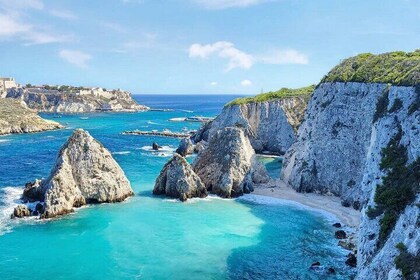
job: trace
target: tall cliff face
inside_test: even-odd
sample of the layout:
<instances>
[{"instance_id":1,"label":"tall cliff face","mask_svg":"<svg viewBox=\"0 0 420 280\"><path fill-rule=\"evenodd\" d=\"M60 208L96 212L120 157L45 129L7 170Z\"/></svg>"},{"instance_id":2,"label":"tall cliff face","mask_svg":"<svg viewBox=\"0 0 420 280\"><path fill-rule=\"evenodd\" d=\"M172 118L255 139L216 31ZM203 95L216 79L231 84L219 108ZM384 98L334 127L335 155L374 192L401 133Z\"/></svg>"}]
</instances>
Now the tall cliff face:
<instances>
[{"instance_id":1,"label":"tall cliff face","mask_svg":"<svg viewBox=\"0 0 420 280\"><path fill-rule=\"evenodd\" d=\"M415 87L391 87L388 96L383 98L382 106L386 108L372 127L371 136L369 140L369 145L363 170L363 177L360 185L363 197L368 199L367 205L362 210L362 221L359 232L358 256L359 268L358 279L403 279L401 270L396 268L395 259L401 253L397 246L400 242L407 248L407 252L412 256L417 256L417 275L413 274L405 279L416 279L420 278L420 189L420 129L420 86ZM396 213L395 222L391 214L383 213L372 215L372 209L379 209L385 206L380 205L385 196L390 201L393 196L399 201L403 201L407 199L405 184L414 179L414 197L404 204L400 202L397 203L403 205L401 213ZM408 174L404 176L404 170L384 170L384 166L389 158L384 152L384 148L396 149L400 147L401 152L406 160L406 165L410 166ZM394 196L388 191L378 190L378 186L387 185L390 180L394 180L396 189ZM399 164L398 154L392 153L391 164ZM396 174L403 177L399 179L391 178ZM396 222L394 227L386 225ZM400 165L393 168L401 168ZM404 260L405 264L410 261Z\"/></svg>"},{"instance_id":2,"label":"tall cliff face","mask_svg":"<svg viewBox=\"0 0 420 280\"><path fill-rule=\"evenodd\" d=\"M295 131L299 125L303 117L307 102L307 99L302 97L290 97L279 100L259 102L255 102L238 105L231 105L225 106L222 112L216 119L202 127L193 138L196 143L202 140L207 141L219 130L226 127L232 127L236 126L244 128L245 133L249 138L252 146L256 152L261 152L266 151L278 154L284 154L289 147L291 146L295 139Z\"/></svg>"},{"instance_id":3,"label":"tall cliff face","mask_svg":"<svg viewBox=\"0 0 420 280\"><path fill-rule=\"evenodd\" d=\"M6 97L18 99L26 103L29 108L42 112L52 112L75 113L102 111L142 111L150 109L144 105L140 105L135 102L130 93L118 90L113 92L113 98L100 97L92 95L78 95L74 93L63 93L56 91L35 91L20 88L16 89L8 90Z\"/></svg>"},{"instance_id":4,"label":"tall cliff face","mask_svg":"<svg viewBox=\"0 0 420 280\"><path fill-rule=\"evenodd\" d=\"M298 191L328 193L341 196L343 203L362 210L362 222L359 230L358 259L358 279L402 279L401 272L395 265L395 259L400 253L396 247L398 243L403 243L410 255L418 256L420 252L420 213L418 205L420 198L420 185L414 186L413 192L415 197L402 207L401 212L392 212L394 216L387 214L383 205L377 205L378 196L384 201L391 191L387 190L385 194L377 192L377 186L383 184L390 171L383 168L384 149L390 146L397 133L401 134L398 144L406 151L407 162L399 164L396 168L412 163L420 157L420 86L393 86L382 83L359 83L353 82L343 83L339 82L331 83L327 82L319 85L309 102L304 121L299 129L297 140L285 155L282 177L287 183ZM379 209L376 218L369 214L368 208ZM419 172L419 166L414 166L410 172ZM394 182L397 194L400 183ZM391 216L393 222L389 225ZM403 197L403 188L400 195Z\"/></svg>"},{"instance_id":5,"label":"tall cliff face","mask_svg":"<svg viewBox=\"0 0 420 280\"><path fill-rule=\"evenodd\" d=\"M385 84L345 83L323 83L314 91L306 112L305 119L299 130L297 140L288 151L283 162L283 179L299 192L310 192L331 193L341 197L346 204L352 204L356 208L360 208L360 204L364 199L360 186L363 176L363 170L370 141L373 120L375 113L377 100L388 90L395 90L410 91L412 88L389 87Z\"/></svg>"}]
</instances>

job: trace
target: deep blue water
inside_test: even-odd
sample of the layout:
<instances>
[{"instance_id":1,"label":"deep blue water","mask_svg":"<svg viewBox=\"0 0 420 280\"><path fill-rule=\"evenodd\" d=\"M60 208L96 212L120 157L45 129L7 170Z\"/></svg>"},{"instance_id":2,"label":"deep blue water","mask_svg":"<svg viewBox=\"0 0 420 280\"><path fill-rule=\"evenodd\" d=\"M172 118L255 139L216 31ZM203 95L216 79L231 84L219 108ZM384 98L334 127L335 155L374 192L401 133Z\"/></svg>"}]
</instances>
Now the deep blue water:
<instances>
[{"instance_id":1,"label":"deep blue water","mask_svg":"<svg viewBox=\"0 0 420 280\"><path fill-rule=\"evenodd\" d=\"M151 196L155 178L178 144L177 139L126 135L122 135L122 131L135 129L148 130L165 128L175 131L198 128L198 123L168 122L170 118L199 115L206 116L215 116L232 96L135 96L138 101L153 108L171 108L177 110L169 112L105 113L65 115L58 117L49 113L42 116L61 122L67 127L63 130L32 134L1 136L0 142L0 279L236 279L348 279L351 274L344 264L346 251L337 246L330 220L320 214L298 206L250 195L238 200L228 200L212 197L205 199L194 199L186 203ZM124 203L92 206L80 209L75 214L51 221L12 221L8 218L24 183L39 178L46 177L52 167L59 149L76 127L87 130L109 149L128 177L136 195ZM329 276L307 269L316 260L337 270L337 275ZM166 149L162 152L150 152L151 142L157 142ZM270 170L274 173L279 166L275 165Z\"/></svg>"}]
</instances>

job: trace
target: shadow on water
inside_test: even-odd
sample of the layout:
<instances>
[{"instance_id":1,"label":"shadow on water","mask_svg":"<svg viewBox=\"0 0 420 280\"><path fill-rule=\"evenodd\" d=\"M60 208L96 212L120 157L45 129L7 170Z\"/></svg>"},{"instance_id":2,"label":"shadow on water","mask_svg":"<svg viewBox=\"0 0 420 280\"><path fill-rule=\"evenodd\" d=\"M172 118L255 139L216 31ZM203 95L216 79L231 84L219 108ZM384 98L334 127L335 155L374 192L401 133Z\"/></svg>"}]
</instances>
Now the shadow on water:
<instances>
[{"instance_id":1,"label":"shadow on water","mask_svg":"<svg viewBox=\"0 0 420 280\"><path fill-rule=\"evenodd\" d=\"M259 235L259 243L253 246L236 248L231 253L227 260L228 275L230 279L324 279L353 279L354 271L345 265L345 256L348 252L337 246L337 241L334 237L334 231L323 216L295 207L253 203L246 201L238 201L250 207L250 212L263 221ZM309 269L310 265L317 261L322 264L323 268L316 271ZM333 274L326 273L330 266L337 271Z\"/></svg>"}]
</instances>

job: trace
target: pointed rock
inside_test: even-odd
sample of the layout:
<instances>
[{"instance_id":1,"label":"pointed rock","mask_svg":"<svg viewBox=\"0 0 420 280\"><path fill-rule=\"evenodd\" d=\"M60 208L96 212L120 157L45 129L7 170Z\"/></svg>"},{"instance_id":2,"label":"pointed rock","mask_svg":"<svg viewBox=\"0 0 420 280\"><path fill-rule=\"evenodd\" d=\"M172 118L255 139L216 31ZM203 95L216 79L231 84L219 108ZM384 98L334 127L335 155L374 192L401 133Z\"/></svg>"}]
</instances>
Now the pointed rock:
<instances>
[{"instance_id":1,"label":"pointed rock","mask_svg":"<svg viewBox=\"0 0 420 280\"><path fill-rule=\"evenodd\" d=\"M193 165L193 169L201 179L208 190L222 197L226 198L239 196L243 194L245 177L249 173L251 166L251 158L255 154L249 140L245 135L242 129L235 127L227 127L218 131L210 138L208 147L199 153Z\"/></svg>"},{"instance_id":2,"label":"pointed rock","mask_svg":"<svg viewBox=\"0 0 420 280\"><path fill-rule=\"evenodd\" d=\"M42 181L41 186L45 204L45 210L41 218L49 218L68 213L73 211L73 207L79 207L86 204L93 203L118 202L122 201L133 194L130 184L123 171L112 157L109 151L100 143L96 140L87 132L81 129L77 129L62 147L55 164L48 178Z\"/></svg>"},{"instance_id":3,"label":"pointed rock","mask_svg":"<svg viewBox=\"0 0 420 280\"><path fill-rule=\"evenodd\" d=\"M180 142L178 148L177 147L176 153L184 157L193 153L194 151L194 147L192 141L188 138L183 138Z\"/></svg>"},{"instance_id":4,"label":"pointed rock","mask_svg":"<svg viewBox=\"0 0 420 280\"><path fill-rule=\"evenodd\" d=\"M153 194L158 195L166 195L170 197L178 198L182 201L195 197L200 197L202 198L207 196L207 191L204 185L200 179L194 172L189 163L179 154L174 154L173 158L167 163L165 165L155 183Z\"/></svg>"}]
</instances>

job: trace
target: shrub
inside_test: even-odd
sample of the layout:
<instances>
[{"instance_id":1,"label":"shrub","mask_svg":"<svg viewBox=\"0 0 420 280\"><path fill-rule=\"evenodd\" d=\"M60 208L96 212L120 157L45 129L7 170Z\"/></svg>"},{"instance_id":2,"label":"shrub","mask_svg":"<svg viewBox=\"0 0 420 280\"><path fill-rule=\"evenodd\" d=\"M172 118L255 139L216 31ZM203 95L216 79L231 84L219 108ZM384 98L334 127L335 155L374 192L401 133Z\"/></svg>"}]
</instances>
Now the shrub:
<instances>
[{"instance_id":1,"label":"shrub","mask_svg":"<svg viewBox=\"0 0 420 280\"><path fill-rule=\"evenodd\" d=\"M260 94L253 97L238 98L226 104L225 106L240 105L250 103L255 103L268 101L278 99L283 99L289 97L302 97L309 100L310 95L312 94L315 88L315 84L310 86L296 89L284 88L274 92L269 92Z\"/></svg>"},{"instance_id":2,"label":"shrub","mask_svg":"<svg viewBox=\"0 0 420 280\"><path fill-rule=\"evenodd\" d=\"M403 277L408 280L410 279L414 279L414 275L417 274L415 273L420 274L420 255L415 256L410 253L407 251L407 247L402 243L398 243L396 246L400 253L395 259L394 261L397 268L401 270Z\"/></svg>"},{"instance_id":3,"label":"shrub","mask_svg":"<svg viewBox=\"0 0 420 280\"><path fill-rule=\"evenodd\" d=\"M420 70L420 49L413 52L403 52L399 51L375 55L368 53L361 54L344 60L340 64L335 67L323 78L321 82L352 82L375 83L389 83L394 85L407 86L413 86L417 84Z\"/></svg>"},{"instance_id":4,"label":"shrub","mask_svg":"<svg viewBox=\"0 0 420 280\"><path fill-rule=\"evenodd\" d=\"M373 117L373 123L375 123L375 122L386 114L389 101L389 85L384 91L382 95L379 98L377 102L376 107L375 113Z\"/></svg>"},{"instance_id":5,"label":"shrub","mask_svg":"<svg viewBox=\"0 0 420 280\"><path fill-rule=\"evenodd\" d=\"M403 107L403 103L401 99L397 98L396 98L394 102L394 103L390 109L390 112L395 112L399 110Z\"/></svg>"},{"instance_id":6,"label":"shrub","mask_svg":"<svg viewBox=\"0 0 420 280\"><path fill-rule=\"evenodd\" d=\"M368 208L367 215L370 218L375 218L382 214L384 214L380 222L380 231L378 241L378 247L382 247L395 226L399 216L405 209L410 204L415 200L416 194L420 192L420 187L418 182L420 181L420 157L412 163L407 166L407 152L405 147L400 144L402 131L400 127L397 134L392 138L387 146L382 149L382 159L380 165L381 170L386 171L387 175L383 179L382 184L377 186L374 200L377 205L376 208Z\"/></svg>"}]
</instances>

